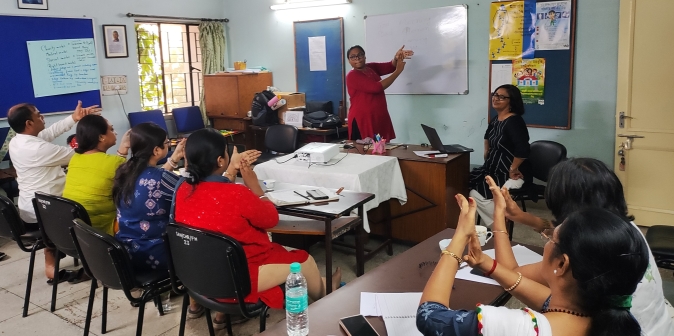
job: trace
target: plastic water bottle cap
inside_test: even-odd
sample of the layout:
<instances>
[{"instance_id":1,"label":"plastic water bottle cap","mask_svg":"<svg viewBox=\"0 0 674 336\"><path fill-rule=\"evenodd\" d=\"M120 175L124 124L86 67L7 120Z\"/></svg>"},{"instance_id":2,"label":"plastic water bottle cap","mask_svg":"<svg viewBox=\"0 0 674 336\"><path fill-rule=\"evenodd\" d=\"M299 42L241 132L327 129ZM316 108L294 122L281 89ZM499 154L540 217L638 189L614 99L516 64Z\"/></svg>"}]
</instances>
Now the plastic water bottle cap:
<instances>
[{"instance_id":1,"label":"plastic water bottle cap","mask_svg":"<svg viewBox=\"0 0 674 336\"><path fill-rule=\"evenodd\" d=\"M295 262L290 265L290 269L291 273L299 273L301 270L301 264L297 262Z\"/></svg>"}]
</instances>

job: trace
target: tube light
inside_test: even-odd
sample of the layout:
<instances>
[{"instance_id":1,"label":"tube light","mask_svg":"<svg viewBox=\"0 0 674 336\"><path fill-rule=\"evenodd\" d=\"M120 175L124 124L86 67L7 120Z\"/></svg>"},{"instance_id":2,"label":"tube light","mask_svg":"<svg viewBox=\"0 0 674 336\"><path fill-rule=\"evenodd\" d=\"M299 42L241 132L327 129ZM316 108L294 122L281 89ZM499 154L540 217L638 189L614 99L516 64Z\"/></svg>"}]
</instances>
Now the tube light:
<instances>
[{"instance_id":1,"label":"tube light","mask_svg":"<svg viewBox=\"0 0 674 336\"><path fill-rule=\"evenodd\" d=\"M336 5L343 4L348 4L352 2L352 0L316 0L314 1L288 2L282 4L272 5L270 8L273 10L279 10L290 9L311 7L324 6Z\"/></svg>"}]
</instances>

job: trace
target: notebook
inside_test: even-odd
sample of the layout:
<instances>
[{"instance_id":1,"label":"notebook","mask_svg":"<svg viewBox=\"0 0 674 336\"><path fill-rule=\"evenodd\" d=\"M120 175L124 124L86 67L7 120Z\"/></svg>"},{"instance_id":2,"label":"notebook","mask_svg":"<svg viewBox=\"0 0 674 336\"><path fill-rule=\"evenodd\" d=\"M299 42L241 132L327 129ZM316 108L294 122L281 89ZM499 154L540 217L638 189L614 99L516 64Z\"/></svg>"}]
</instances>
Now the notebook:
<instances>
[{"instance_id":1,"label":"notebook","mask_svg":"<svg viewBox=\"0 0 674 336\"><path fill-rule=\"evenodd\" d=\"M328 197L328 199L316 200L310 197L305 190L285 190L270 192L265 194L269 200L277 206L282 206L297 205L335 201L341 197L335 193L324 188L313 188L320 191Z\"/></svg>"},{"instance_id":2,"label":"notebook","mask_svg":"<svg viewBox=\"0 0 674 336\"><path fill-rule=\"evenodd\" d=\"M383 317L388 335L393 336L423 335L418 330L416 326L416 315L422 293L361 293L361 314L367 316L381 316Z\"/></svg>"}]
</instances>

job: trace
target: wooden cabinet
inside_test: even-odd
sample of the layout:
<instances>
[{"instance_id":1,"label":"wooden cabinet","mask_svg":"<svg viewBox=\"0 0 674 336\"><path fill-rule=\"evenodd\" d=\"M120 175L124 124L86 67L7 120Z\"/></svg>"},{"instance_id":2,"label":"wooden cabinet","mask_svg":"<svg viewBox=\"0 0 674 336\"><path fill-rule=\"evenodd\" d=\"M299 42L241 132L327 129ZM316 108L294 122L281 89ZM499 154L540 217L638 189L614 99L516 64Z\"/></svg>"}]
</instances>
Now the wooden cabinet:
<instances>
[{"instance_id":1,"label":"wooden cabinet","mask_svg":"<svg viewBox=\"0 0 674 336\"><path fill-rule=\"evenodd\" d=\"M204 75L204 92L206 112L209 117L226 117L243 118L247 117L247 113L250 109L255 93L260 92L272 85L272 72L265 73L224 73L208 75Z\"/></svg>"}]
</instances>

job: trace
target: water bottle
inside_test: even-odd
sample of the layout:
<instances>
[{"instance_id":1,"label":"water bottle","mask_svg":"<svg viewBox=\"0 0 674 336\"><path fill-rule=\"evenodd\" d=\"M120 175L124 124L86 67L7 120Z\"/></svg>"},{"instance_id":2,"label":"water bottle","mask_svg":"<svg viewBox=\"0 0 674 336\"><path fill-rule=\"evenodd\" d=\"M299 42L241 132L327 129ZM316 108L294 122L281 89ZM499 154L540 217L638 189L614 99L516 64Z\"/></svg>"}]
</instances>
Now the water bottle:
<instances>
[{"instance_id":1,"label":"water bottle","mask_svg":"<svg viewBox=\"0 0 674 336\"><path fill-rule=\"evenodd\" d=\"M308 296L306 279L301 272L301 264L296 262L290 265L290 273L286 281L286 310L287 330L288 336L303 336L308 335L309 330L308 325Z\"/></svg>"}]
</instances>

